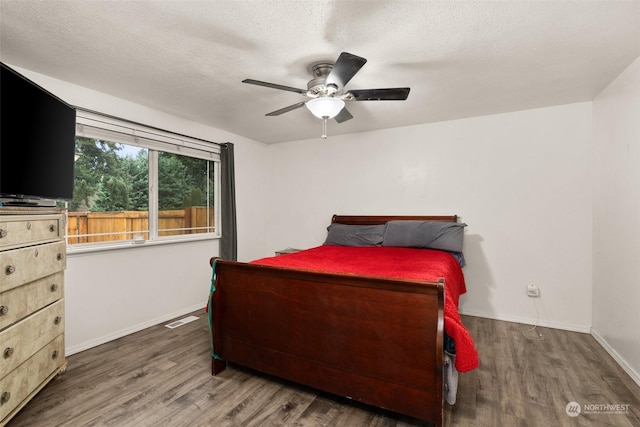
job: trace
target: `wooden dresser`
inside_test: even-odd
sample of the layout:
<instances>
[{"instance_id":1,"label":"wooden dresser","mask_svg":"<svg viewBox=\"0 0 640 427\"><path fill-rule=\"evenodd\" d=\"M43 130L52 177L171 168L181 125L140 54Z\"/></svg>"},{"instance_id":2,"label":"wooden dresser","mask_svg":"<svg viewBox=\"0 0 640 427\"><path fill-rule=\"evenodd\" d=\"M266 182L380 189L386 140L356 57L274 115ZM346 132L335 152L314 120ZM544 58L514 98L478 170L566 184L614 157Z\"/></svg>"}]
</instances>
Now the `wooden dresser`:
<instances>
[{"instance_id":1,"label":"wooden dresser","mask_svg":"<svg viewBox=\"0 0 640 427\"><path fill-rule=\"evenodd\" d=\"M23 406L51 380L66 369L64 349L64 307L63 290L64 270L66 266L65 217L63 210L46 208L31 209L6 207L0 207L0 426L4 426Z\"/></svg>"}]
</instances>

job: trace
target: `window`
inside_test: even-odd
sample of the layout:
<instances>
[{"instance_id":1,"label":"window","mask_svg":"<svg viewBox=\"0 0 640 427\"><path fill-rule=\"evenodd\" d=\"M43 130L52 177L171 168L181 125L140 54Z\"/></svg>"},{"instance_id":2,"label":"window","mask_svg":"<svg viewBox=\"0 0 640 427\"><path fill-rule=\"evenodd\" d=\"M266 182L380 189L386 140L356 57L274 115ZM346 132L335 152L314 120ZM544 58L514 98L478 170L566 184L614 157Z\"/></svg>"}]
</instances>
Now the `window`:
<instances>
[{"instance_id":1,"label":"window","mask_svg":"<svg viewBox=\"0 0 640 427\"><path fill-rule=\"evenodd\" d=\"M152 242L209 238L218 236L219 212L217 204L219 190L219 146L215 144L87 112L78 111L77 124L74 199L68 203L68 242L71 248L118 246Z\"/></svg>"}]
</instances>

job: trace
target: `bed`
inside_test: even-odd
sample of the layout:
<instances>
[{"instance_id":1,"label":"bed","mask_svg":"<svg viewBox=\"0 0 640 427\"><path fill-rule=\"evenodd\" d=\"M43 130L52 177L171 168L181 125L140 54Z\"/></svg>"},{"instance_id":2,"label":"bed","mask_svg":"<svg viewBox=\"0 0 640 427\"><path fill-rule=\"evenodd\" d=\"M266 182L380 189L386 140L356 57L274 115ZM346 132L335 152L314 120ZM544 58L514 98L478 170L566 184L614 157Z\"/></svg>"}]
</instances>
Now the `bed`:
<instances>
[{"instance_id":1,"label":"bed","mask_svg":"<svg viewBox=\"0 0 640 427\"><path fill-rule=\"evenodd\" d=\"M320 246L299 252L242 263L211 258L213 269L211 293L208 305L212 350L212 374L217 376L230 362L327 392L441 425L443 420L445 337L451 337L457 348L456 368L463 372L476 368L478 361L472 339L462 324L457 308L459 295L466 291L461 265L454 252L428 248L403 247L378 243L380 230L384 233L396 223L426 223L459 224L456 216L347 216L333 215L327 241ZM347 230L348 238L365 239L363 244L341 245L344 235L334 234L338 244L329 238L334 230ZM352 229L376 231L375 233L353 234ZM318 256L326 261L316 261Z\"/></svg>"}]
</instances>

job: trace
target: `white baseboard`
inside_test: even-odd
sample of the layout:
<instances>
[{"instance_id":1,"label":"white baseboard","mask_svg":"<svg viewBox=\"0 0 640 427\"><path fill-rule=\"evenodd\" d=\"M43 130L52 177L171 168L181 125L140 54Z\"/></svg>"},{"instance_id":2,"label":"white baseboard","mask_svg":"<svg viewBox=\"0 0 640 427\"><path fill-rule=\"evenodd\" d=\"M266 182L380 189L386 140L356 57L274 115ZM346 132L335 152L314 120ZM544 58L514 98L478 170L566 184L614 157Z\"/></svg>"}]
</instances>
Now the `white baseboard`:
<instances>
[{"instance_id":1,"label":"white baseboard","mask_svg":"<svg viewBox=\"0 0 640 427\"><path fill-rule=\"evenodd\" d=\"M460 313L464 315L486 318L490 319L524 324L527 325L535 325L539 326L575 332L586 333L591 333L591 326L566 324L557 322L553 322L542 320L535 321L535 319L512 316L496 315L492 313L488 313L476 312L472 310L462 310L461 308Z\"/></svg>"},{"instance_id":2,"label":"white baseboard","mask_svg":"<svg viewBox=\"0 0 640 427\"><path fill-rule=\"evenodd\" d=\"M80 344L65 348L65 355L68 356L100 345L128 335L165 322L195 311L204 309L203 305L200 302L199 304L169 313L127 328L86 342Z\"/></svg>"},{"instance_id":3,"label":"white baseboard","mask_svg":"<svg viewBox=\"0 0 640 427\"><path fill-rule=\"evenodd\" d=\"M591 330L591 334L594 338L620 366L640 387L640 374L633 369L609 344L609 343L592 328Z\"/></svg>"}]
</instances>

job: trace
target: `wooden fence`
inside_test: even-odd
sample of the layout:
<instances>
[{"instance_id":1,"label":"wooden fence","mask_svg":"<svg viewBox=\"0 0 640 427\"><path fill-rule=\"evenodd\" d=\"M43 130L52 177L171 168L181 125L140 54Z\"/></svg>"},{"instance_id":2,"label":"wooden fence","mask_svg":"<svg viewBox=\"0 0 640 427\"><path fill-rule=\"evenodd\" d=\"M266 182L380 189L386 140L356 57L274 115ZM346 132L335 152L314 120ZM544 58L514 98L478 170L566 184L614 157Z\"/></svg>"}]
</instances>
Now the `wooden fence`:
<instances>
[{"instance_id":1,"label":"wooden fence","mask_svg":"<svg viewBox=\"0 0 640 427\"><path fill-rule=\"evenodd\" d=\"M68 244L88 243L123 240L131 240L138 236L142 236L145 240L149 238L149 228L148 211L125 211L121 212L68 212ZM179 235L210 232L214 232L214 221L213 210L206 207L189 207L182 210L176 210L158 211L158 236L164 236Z\"/></svg>"}]
</instances>

